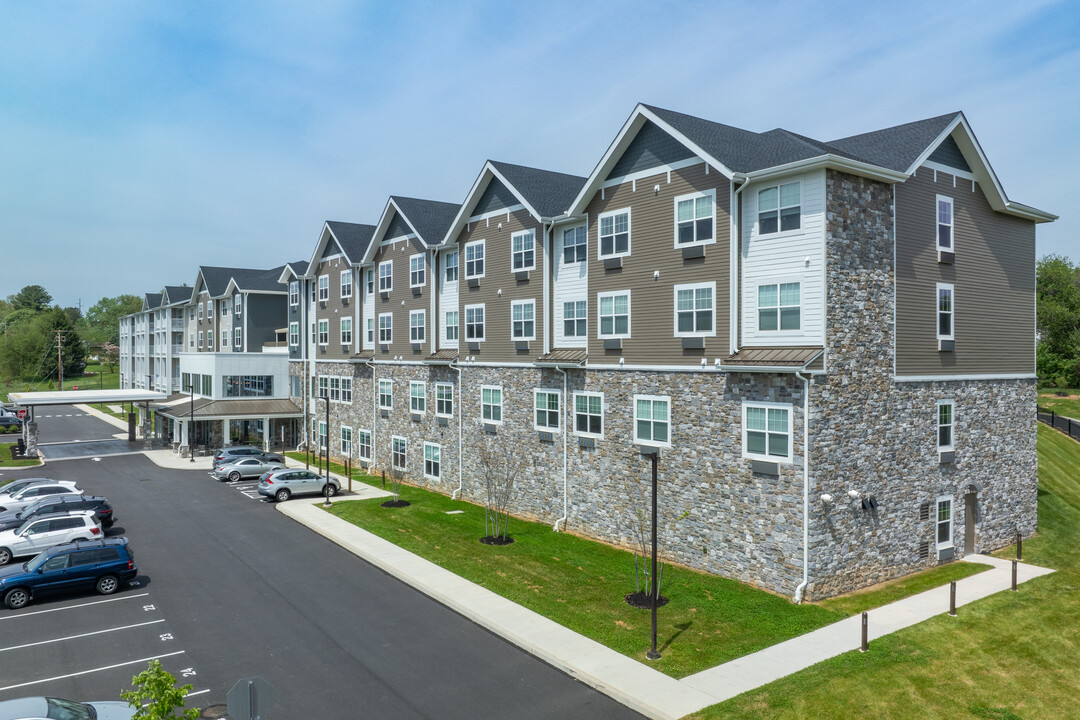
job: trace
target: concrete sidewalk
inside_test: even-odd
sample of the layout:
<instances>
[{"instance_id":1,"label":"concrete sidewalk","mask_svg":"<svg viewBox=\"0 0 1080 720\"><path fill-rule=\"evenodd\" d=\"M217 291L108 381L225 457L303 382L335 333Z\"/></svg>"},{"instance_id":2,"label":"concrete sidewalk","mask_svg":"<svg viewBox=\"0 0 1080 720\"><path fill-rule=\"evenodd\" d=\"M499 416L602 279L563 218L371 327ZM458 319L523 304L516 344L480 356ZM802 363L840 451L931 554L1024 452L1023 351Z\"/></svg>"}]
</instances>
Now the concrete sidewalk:
<instances>
[{"instance_id":1,"label":"concrete sidewalk","mask_svg":"<svg viewBox=\"0 0 1080 720\"><path fill-rule=\"evenodd\" d=\"M861 638L861 617L855 616L680 680L675 679L567 629L562 626L318 508L321 499L310 501L298 500L278 504L276 509L555 667L649 717L673 720L806 668L821 661L859 647ZM947 612L949 589L947 585L915 595L869 612L869 636L871 640ZM975 556L964 560L991 565L991 570L957 581L957 607L1011 587L1011 562L986 556ZM1020 563L1018 583L1049 574L1052 570ZM357 483L364 497L380 497L389 493ZM357 499L356 495L334 497L333 502Z\"/></svg>"}]
</instances>

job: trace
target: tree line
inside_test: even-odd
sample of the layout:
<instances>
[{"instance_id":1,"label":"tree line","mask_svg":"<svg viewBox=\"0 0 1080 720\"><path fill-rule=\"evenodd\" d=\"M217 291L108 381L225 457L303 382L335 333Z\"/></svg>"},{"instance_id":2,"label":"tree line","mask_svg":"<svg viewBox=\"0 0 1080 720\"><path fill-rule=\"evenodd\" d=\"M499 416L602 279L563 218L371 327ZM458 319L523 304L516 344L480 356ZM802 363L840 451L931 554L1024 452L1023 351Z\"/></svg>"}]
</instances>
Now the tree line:
<instances>
[{"instance_id":1,"label":"tree line","mask_svg":"<svg viewBox=\"0 0 1080 720\"><path fill-rule=\"evenodd\" d=\"M88 309L85 315L76 307L63 308L53 303L52 295L42 285L30 285L0 301L0 379L7 381L43 382L57 380L62 366L63 377L82 375L88 354L97 354L104 365L115 366L118 361L119 318L142 309L142 300L132 294L103 298Z\"/></svg>"},{"instance_id":2,"label":"tree line","mask_svg":"<svg viewBox=\"0 0 1080 720\"><path fill-rule=\"evenodd\" d=\"M1080 265L1074 264L1069 258L1058 255L1048 255L1039 260L1037 266L1037 367L1040 384L1044 386L1063 388L1080 388Z\"/></svg>"}]
</instances>

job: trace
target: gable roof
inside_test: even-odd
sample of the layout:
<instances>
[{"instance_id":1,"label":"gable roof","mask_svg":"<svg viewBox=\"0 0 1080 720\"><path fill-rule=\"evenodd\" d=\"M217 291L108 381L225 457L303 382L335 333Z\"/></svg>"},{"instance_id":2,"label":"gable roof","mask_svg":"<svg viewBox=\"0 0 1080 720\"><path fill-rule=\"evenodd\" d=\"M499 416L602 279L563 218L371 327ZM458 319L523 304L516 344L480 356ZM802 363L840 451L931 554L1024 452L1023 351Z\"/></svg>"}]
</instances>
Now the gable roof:
<instances>
[{"instance_id":1,"label":"gable roof","mask_svg":"<svg viewBox=\"0 0 1080 720\"><path fill-rule=\"evenodd\" d=\"M1040 222L1056 219L1054 215L1008 200L962 113L956 112L828 142L821 141L780 128L761 133L752 132L654 106L638 104L571 205L571 214L580 214L639 132L651 122L681 142L698 156L732 180L747 181L804 168L826 167L890 183L905 181L950 135L983 188L993 208Z\"/></svg>"},{"instance_id":2,"label":"gable roof","mask_svg":"<svg viewBox=\"0 0 1080 720\"><path fill-rule=\"evenodd\" d=\"M500 182L539 222L564 215L586 181L585 177L496 161L488 160L485 164L445 234L442 244L452 243L471 215L473 209L493 182Z\"/></svg>"},{"instance_id":3,"label":"gable roof","mask_svg":"<svg viewBox=\"0 0 1080 720\"><path fill-rule=\"evenodd\" d=\"M357 263L364 255L375 231L375 226L368 224L360 224L338 221L327 221L326 225L341 249L350 262Z\"/></svg>"},{"instance_id":4,"label":"gable roof","mask_svg":"<svg viewBox=\"0 0 1080 720\"><path fill-rule=\"evenodd\" d=\"M163 302L170 304L184 303L188 302L191 298L193 288L184 284L183 286L165 286L163 293Z\"/></svg>"},{"instance_id":5,"label":"gable roof","mask_svg":"<svg viewBox=\"0 0 1080 720\"><path fill-rule=\"evenodd\" d=\"M160 293L146 293L144 297L144 309L155 309L161 306L162 294Z\"/></svg>"},{"instance_id":6,"label":"gable roof","mask_svg":"<svg viewBox=\"0 0 1080 720\"><path fill-rule=\"evenodd\" d=\"M370 262L395 218L402 220L425 248L441 242L460 207L458 203L453 203L397 196L390 196L385 206L363 259L362 264Z\"/></svg>"},{"instance_id":7,"label":"gable roof","mask_svg":"<svg viewBox=\"0 0 1080 720\"><path fill-rule=\"evenodd\" d=\"M234 289L246 292L258 292L281 293L279 279L283 271L284 266L268 269L232 268L209 266L200 266L199 273L193 293L201 284L212 298L222 297Z\"/></svg>"}]
</instances>

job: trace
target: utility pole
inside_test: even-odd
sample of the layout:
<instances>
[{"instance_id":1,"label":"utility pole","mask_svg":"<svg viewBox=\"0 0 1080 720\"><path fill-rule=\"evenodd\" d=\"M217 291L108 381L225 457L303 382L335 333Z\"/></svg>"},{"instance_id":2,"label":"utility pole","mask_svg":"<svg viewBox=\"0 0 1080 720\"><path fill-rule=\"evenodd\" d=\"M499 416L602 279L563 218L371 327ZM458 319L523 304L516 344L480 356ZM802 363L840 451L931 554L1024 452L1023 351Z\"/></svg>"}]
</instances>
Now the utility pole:
<instances>
[{"instance_id":1,"label":"utility pole","mask_svg":"<svg viewBox=\"0 0 1080 720\"><path fill-rule=\"evenodd\" d=\"M63 378L62 355L62 343L63 341L62 332L59 328L57 331L58 368L59 386L60 391L63 391Z\"/></svg>"}]
</instances>

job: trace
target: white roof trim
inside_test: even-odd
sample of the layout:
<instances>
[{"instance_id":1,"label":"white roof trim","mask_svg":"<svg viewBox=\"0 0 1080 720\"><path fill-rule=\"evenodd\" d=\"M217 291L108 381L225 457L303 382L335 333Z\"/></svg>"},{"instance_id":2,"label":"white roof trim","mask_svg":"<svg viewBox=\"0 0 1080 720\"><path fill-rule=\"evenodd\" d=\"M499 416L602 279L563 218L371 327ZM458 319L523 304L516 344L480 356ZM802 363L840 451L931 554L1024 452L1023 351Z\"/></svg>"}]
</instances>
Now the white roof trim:
<instances>
[{"instance_id":1,"label":"white roof trim","mask_svg":"<svg viewBox=\"0 0 1080 720\"><path fill-rule=\"evenodd\" d=\"M493 166L492 162L488 159L474 182L453 221L446 235L438 245L444 246L455 243L462 227L471 220L471 216L467 214L471 208L473 202L481 192L481 186L485 192L490 182L488 174L497 179L512 192L526 210L539 221L543 220L536 210L512 184Z\"/></svg>"},{"instance_id":2,"label":"white roof trim","mask_svg":"<svg viewBox=\"0 0 1080 720\"><path fill-rule=\"evenodd\" d=\"M356 265L367 265L372 262L375 254L382 245L383 241L382 235L386 232L389 226L392 210L400 216L412 231L416 238L426 250L430 246L417 231L406 215L401 210L394 201L393 197L389 197L385 206L368 247L363 257Z\"/></svg>"}]
</instances>

